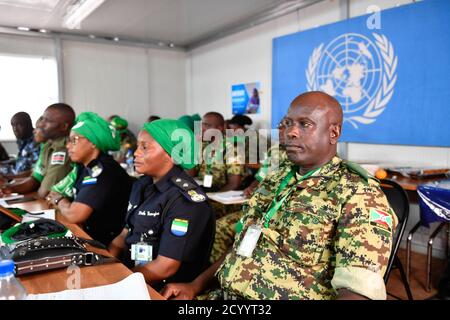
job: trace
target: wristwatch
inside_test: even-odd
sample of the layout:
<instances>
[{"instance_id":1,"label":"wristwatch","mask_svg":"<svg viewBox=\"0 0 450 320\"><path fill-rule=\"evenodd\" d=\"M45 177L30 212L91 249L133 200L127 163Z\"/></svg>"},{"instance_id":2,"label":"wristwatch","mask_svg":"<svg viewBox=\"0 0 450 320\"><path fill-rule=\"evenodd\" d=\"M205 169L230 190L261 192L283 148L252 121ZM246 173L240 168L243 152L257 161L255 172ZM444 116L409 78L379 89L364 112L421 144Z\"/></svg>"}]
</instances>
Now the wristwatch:
<instances>
[{"instance_id":1,"label":"wristwatch","mask_svg":"<svg viewBox=\"0 0 450 320\"><path fill-rule=\"evenodd\" d=\"M53 200L54 204L56 205L60 204L59 203L64 197L61 196Z\"/></svg>"}]
</instances>

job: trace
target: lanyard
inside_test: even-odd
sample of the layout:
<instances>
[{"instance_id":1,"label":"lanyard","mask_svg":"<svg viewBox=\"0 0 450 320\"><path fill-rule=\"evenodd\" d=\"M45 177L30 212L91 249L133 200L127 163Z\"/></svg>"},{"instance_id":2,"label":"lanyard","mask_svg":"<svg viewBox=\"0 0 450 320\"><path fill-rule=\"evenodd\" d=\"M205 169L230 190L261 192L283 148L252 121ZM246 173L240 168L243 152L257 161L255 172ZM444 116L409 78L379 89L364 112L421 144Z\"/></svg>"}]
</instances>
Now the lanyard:
<instances>
[{"instance_id":1,"label":"lanyard","mask_svg":"<svg viewBox=\"0 0 450 320\"><path fill-rule=\"evenodd\" d=\"M284 178L279 187L269 209L264 216L264 227L268 229L270 221L279 209L294 190L294 188L291 188L282 199L278 200L277 199L281 192L285 189L292 178L296 173L298 168L294 167L286 177ZM300 178L298 182L305 180L310 177L321 168L316 169L309 172L305 175Z\"/></svg>"}]
</instances>

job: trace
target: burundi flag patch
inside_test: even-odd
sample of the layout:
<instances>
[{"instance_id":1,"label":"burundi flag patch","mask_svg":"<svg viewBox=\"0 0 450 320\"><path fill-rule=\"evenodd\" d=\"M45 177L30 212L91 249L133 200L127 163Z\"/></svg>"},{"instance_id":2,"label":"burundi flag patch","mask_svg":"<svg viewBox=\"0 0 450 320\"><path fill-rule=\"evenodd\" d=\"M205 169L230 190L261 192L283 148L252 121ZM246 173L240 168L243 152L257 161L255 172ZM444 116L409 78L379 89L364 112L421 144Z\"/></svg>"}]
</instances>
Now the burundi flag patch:
<instances>
[{"instance_id":1,"label":"burundi flag patch","mask_svg":"<svg viewBox=\"0 0 450 320\"><path fill-rule=\"evenodd\" d=\"M391 232L392 230L392 223L393 223L391 215L380 210L374 209L370 209L370 224L376 227L381 228L387 231Z\"/></svg>"},{"instance_id":2,"label":"burundi flag patch","mask_svg":"<svg viewBox=\"0 0 450 320\"><path fill-rule=\"evenodd\" d=\"M188 220L180 219L174 219L172 223L171 229L171 233L176 236L181 237L185 235L187 233L189 224Z\"/></svg>"}]
</instances>

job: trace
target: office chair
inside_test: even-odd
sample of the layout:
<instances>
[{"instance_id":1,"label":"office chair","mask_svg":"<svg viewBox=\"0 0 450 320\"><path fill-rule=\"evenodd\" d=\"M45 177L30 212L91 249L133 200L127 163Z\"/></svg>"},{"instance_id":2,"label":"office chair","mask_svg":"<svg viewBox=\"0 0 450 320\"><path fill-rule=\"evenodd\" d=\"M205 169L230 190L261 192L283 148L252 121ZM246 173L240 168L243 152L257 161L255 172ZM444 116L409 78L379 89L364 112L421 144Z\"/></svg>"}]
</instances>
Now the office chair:
<instances>
[{"instance_id":1,"label":"office chair","mask_svg":"<svg viewBox=\"0 0 450 320\"><path fill-rule=\"evenodd\" d=\"M390 180L384 179L380 181L380 185L388 200L398 219L398 224L394 232L392 250L387 269L384 278L385 283L387 284L391 271L394 268L399 269L402 282L409 300L413 300L413 296L402 264L397 255L409 216L409 200L407 195L403 188L397 183ZM399 298L391 294L392 297L399 299Z\"/></svg>"}]
</instances>

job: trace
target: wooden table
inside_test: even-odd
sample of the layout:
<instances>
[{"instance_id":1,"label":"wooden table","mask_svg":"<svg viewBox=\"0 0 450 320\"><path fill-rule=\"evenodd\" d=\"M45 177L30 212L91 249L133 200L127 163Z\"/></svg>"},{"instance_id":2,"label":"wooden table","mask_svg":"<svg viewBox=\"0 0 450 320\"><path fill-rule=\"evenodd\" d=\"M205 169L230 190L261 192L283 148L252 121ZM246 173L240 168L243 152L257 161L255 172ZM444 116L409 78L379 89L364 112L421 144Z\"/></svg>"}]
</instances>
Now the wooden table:
<instances>
[{"instance_id":1,"label":"wooden table","mask_svg":"<svg viewBox=\"0 0 450 320\"><path fill-rule=\"evenodd\" d=\"M39 294L63 291L68 289L67 283L73 279L73 273L67 273L68 269L58 269L52 271L20 276L20 280L26 288L29 294ZM133 273L126 266L121 263L109 263L105 264L80 268L81 274L81 288L87 288L111 284L118 282L124 279ZM19 204L13 206L30 211L35 211L44 210L48 208L44 200L38 200ZM57 214L57 220L67 226L76 236L91 239L78 225L68 223L61 215ZM152 300L163 300L164 298L154 289L147 285L150 296ZM108 251L90 247L88 245L88 249L104 255L110 256Z\"/></svg>"},{"instance_id":2,"label":"wooden table","mask_svg":"<svg viewBox=\"0 0 450 320\"><path fill-rule=\"evenodd\" d=\"M416 191L418 186L424 184L445 179L447 179L445 177L429 178L418 179L414 179L400 175L401 174L395 174L389 173L387 177L387 179L393 180L394 181L401 185L405 190L410 191Z\"/></svg>"}]
</instances>

